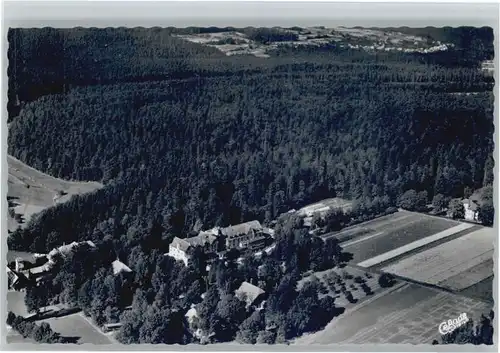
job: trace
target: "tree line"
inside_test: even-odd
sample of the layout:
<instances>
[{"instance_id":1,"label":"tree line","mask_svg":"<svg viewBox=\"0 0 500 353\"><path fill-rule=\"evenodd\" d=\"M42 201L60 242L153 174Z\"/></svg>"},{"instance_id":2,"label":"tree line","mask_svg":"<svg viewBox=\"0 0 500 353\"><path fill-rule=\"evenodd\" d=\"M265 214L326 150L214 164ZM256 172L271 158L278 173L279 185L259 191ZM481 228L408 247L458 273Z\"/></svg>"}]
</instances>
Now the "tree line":
<instances>
[{"instance_id":1,"label":"tree line","mask_svg":"<svg viewBox=\"0 0 500 353\"><path fill-rule=\"evenodd\" d=\"M15 315L13 312L9 311L7 317L6 323L19 333L25 338L29 338L33 339L36 343L67 343L67 338L61 337L59 333L54 332L48 323L43 322L39 325L20 316Z\"/></svg>"},{"instance_id":2,"label":"tree line","mask_svg":"<svg viewBox=\"0 0 500 353\"><path fill-rule=\"evenodd\" d=\"M466 68L434 70L423 66L395 67L388 65L335 65L303 64L257 74L76 88L65 94L45 96L25 106L16 120L12 122L9 135L9 153L32 166L57 177L80 180L97 180L105 183L106 187L94 193L73 198L42 213L24 230L13 233L9 238L9 246L47 252L55 244L92 238L98 224L109 221L113 238L122 238L126 233L149 228L154 222L166 240L175 235L183 237L193 231L217 225L223 226L253 219L269 222L285 211L325 198L334 196L362 200L384 199L387 206L394 206L406 191L426 192L428 203L438 194L453 198L462 197L466 187L475 190L493 183L493 97L490 91L471 94L455 94L434 88L446 84L451 76L464 82L486 80L479 72ZM413 84L417 76L422 85Z\"/></svg>"},{"instance_id":3,"label":"tree line","mask_svg":"<svg viewBox=\"0 0 500 353\"><path fill-rule=\"evenodd\" d=\"M58 29L52 28L32 29L10 28L7 35L9 43L8 56L10 64L8 68L8 104L9 120L17 115L24 104L47 94L65 93L75 86L158 80L192 77L196 75L223 75L228 72L255 70L259 71L289 63L316 61L326 63L341 61L376 63L384 62L412 64L419 63L438 65L450 68L461 66L477 67L482 61L493 58L493 30L489 28L472 28L468 27L435 29L405 29L417 31L415 34L453 43L455 47L449 51L422 55L418 54L386 53L369 54L361 50L341 49L335 45L324 46L322 55L319 48L299 48L273 51L270 59L257 58L250 55L227 57L216 49L180 39L174 35L238 31L258 42L296 40L297 35L288 29L266 28L218 28L214 27L162 28L88 28Z\"/></svg>"}]
</instances>

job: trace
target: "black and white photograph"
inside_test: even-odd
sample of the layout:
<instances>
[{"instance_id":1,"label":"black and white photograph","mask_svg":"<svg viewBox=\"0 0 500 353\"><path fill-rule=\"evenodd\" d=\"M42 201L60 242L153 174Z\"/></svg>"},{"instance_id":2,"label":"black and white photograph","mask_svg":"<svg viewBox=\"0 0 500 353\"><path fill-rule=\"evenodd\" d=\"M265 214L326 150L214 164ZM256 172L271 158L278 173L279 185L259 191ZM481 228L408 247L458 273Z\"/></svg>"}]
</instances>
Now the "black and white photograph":
<instances>
[{"instance_id":1,"label":"black and white photograph","mask_svg":"<svg viewBox=\"0 0 500 353\"><path fill-rule=\"evenodd\" d=\"M498 265L496 201L495 124L496 29L490 25L406 23L373 26L353 15L347 23L324 14L316 20L258 21L207 20L203 26L187 19L182 27L167 19L154 26L121 25L8 26L5 30L5 130L3 196L5 202L2 250L6 267L3 328L6 347L20 344L33 350L42 344L91 345L157 344L199 349L212 345L264 351L283 345L307 350L315 345L426 345L432 350L455 344L490 350L496 346L495 271Z\"/></svg>"}]
</instances>

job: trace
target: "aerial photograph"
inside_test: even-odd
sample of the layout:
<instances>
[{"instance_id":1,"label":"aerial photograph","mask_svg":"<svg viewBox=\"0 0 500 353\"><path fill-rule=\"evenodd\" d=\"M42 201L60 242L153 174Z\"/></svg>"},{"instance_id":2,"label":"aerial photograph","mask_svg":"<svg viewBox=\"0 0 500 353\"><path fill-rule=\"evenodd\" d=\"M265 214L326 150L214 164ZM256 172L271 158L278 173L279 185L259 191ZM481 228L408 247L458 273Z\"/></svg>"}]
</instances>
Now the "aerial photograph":
<instances>
[{"instance_id":1,"label":"aerial photograph","mask_svg":"<svg viewBox=\"0 0 500 353\"><path fill-rule=\"evenodd\" d=\"M366 27L318 26L208 27L8 28L8 46L8 156L6 253L7 289L5 326L7 345L55 343L73 345L145 344L241 346L256 350L252 345L347 345L405 344L442 346L450 344L493 345L494 327L494 165L494 33L491 27Z\"/></svg>"}]
</instances>

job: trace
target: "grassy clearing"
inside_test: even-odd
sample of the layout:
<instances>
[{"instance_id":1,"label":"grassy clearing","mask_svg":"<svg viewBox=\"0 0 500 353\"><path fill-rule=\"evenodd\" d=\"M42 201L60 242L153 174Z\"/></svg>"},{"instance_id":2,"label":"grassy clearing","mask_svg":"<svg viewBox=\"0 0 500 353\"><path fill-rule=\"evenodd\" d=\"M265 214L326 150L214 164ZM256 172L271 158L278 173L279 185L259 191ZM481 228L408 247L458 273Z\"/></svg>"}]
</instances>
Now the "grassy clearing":
<instances>
[{"instance_id":1,"label":"grassy clearing","mask_svg":"<svg viewBox=\"0 0 500 353\"><path fill-rule=\"evenodd\" d=\"M112 344L111 340L104 334L99 331L95 328L78 313L74 314L62 317L46 319L42 321L49 323L53 330L61 334L61 336L77 339L77 343L82 344L84 343L101 345L102 344ZM37 322L41 324L41 321Z\"/></svg>"},{"instance_id":2,"label":"grassy clearing","mask_svg":"<svg viewBox=\"0 0 500 353\"><path fill-rule=\"evenodd\" d=\"M405 254L409 252L427 245L439 240L444 239L462 231L473 227L473 225L467 224L459 224L454 227L446 229L442 231L417 240L409 243L400 247L395 248L389 251L368 259L358 264L359 266L366 267L371 267L387 261Z\"/></svg>"},{"instance_id":3,"label":"grassy clearing","mask_svg":"<svg viewBox=\"0 0 500 353\"><path fill-rule=\"evenodd\" d=\"M487 277L488 278L476 283L473 285L459 292L461 295L466 296L473 298L477 298L484 301L493 302L493 280L494 276Z\"/></svg>"},{"instance_id":4,"label":"grassy clearing","mask_svg":"<svg viewBox=\"0 0 500 353\"><path fill-rule=\"evenodd\" d=\"M477 284L485 282L483 285L484 294L480 297L486 300L492 300L493 298L492 293L493 285L492 281L484 281L491 277L494 272L493 256L492 256L483 262L455 275L440 283L440 286L456 290L465 290L470 287L474 287Z\"/></svg>"},{"instance_id":5,"label":"grassy clearing","mask_svg":"<svg viewBox=\"0 0 500 353\"><path fill-rule=\"evenodd\" d=\"M65 202L75 195L91 192L101 188L102 184L95 182L80 182L68 181L53 177L30 167L12 156L8 156L8 190L7 195L13 205L13 208L16 213L22 216L23 221L21 222L9 215L8 218L8 227L10 232L27 223L33 215L55 204L54 196L62 192L62 196L57 199L57 202Z\"/></svg>"},{"instance_id":6,"label":"grassy clearing","mask_svg":"<svg viewBox=\"0 0 500 353\"><path fill-rule=\"evenodd\" d=\"M483 314L487 314L492 308L493 304L481 302L477 300L432 289L413 284L405 284L404 286L396 289L358 306L336 318L323 330L297 339L294 343L302 345L315 344L378 344L388 343L405 344L428 344L439 337L438 327L441 322L454 318L464 312L476 321Z\"/></svg>"},{"instance_id":7,"label":"grassy clearing","mask_svg":"<svg viewBox=\"0 0 500 353\"><path fill-rule=\"evenodd\" d=\"M374 232L365 236L366 241L359 241L346 246L344 244L344 249L353 254L353 262L358 263L385 253L440 232L455 226L460 223L454 221L410 212L410 216L405 218L396 217L393 219L387 218L385 223L378 223L376 228L371 232ZM370 234L381 233L376 236L370 238ZM365 227L361 223L359 227Z\"/></svg>"},{"instance_id":8,"label":"grassy clearing","mask_svg":"<svg viewBox=\"0 0 500 353\"><path fill-rule=\"evenodd\" d=\"M25 293L23 292L12 291L8 291L7 294L7 312L11 310L14 314L23 316L27 316L28 314L24 301Z\"/></svg>"},{"instance_id":9,"label":"grassy clearing","mask_svg":"<svg viewBox=\"0 0 500 353\"><path fill-rule=\"evenodd\" d=\"M455 290L460 290L468 287L492 275L493 273L493 267L486 262L492 260L495 233L493 229L485 227L424 251L403 259L384 268L383 271L392 273L419 281L437 285L442 285Z\"/></svg>"}]
</instances>

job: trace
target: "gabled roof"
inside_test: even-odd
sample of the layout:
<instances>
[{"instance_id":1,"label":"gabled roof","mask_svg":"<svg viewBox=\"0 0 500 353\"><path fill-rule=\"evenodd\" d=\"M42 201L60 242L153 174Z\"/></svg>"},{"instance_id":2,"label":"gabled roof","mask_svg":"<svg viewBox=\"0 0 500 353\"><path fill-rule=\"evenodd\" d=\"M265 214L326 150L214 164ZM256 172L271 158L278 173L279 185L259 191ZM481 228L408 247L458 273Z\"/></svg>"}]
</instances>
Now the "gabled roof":
<instances>
[{"instance_id":1,"label":"gabled roof","mask_svg":"<svg viewBox=\"0 0 500 353\"><path fill-rule=\"evenodd\" d=\"M229 238L249 233L252 230L262 231L262 226L259 221L255 220L244 223L224 228L221 229L222 234L228 237Z\"/></svg>"},{"instance_id":2,"label":"gabled roof","mask_svg":"<svg viewBox=\"0 0 500 353\"><path fill-rule=\"evenodd\" d=\"M217 237L213 235L209 234L200 234L200 235L184 239L187 242L192 246L202 246L206 244L207 243L211 244L215 242L217 239Z\"/></svg>"},{"instance_id":3,"label":"gabled roof","mask_svg":"<svg viewBox=\"0 0 500 353\"><path fill-rule=\"evenodd\" d=\"M175 236L170 245L171 246L177 248L182 251L185 252L188 250L191 245L192 244L188 243L185 239L183 239L176 237Z\"/></svg>"},{"instance_id":4,"label":"gabled roof","mask_svg":"<svg viewBox=\"0 0 500 353\"><path fill-rule=\"evenodd\" d=\"M219 227L214 227L214 228L204 231L200 231L198 235L200 236L205 235L207 235L218 236L220 232L221 228Z\"/></svg>"},{"instance_id":5,"label":"gabled roof","mask_svg":"<svg viewBox=\"0 0 500 353\"><path fill-rule=\"evenodd\" d=\"M48 262L40 266L31 268L27 270L29 273L34 274L40 274L48 271L51 269L50 262Z\"/></svg>"},{"instance_id":6,"label":"gabled roof","mask_svg":"<svg viewBox=\"0 0 500 353\"><path fill-rule=\"evenodd\" d=\"M112 262L113 274L116 275L122 272L132 272L132 270L122 262L117 259L118 260L116 260Z\"/></svg>"},{"instance_id":7,"label":"gabled roof","mask_svg":"<svg viewBox=\"0 0 500 353\"><path fill-rule=\"evenodd\" d=\"M48 256L53 256L59 253L64 256L66 256L76 247L80 245L86 244L90 246L91 247L96 247L96 245L91 241L85 241L79 242L73 241L72 243L65 245L63 245L50 251Z\"/></svg>"},{"instance_id":8,"label":"gabled roof","mask_svg":"<svg viewBox=\"0 0 500 353\"><path fill-rule=\"evenodd\" d=\"M13 283L19 279L19 276L13 271L8 267L6 268L8 280L11 282L9 283Z\"/></svg>"},{"instance_id":9,"label":"gabled roof","mask_svg":"<svg viewBox=\"0 0 500 353\"><path fill-rule=\"evenodd\" d=\"M19 281L20 282L24 282L24 283L28 282L28 280L24 274L17 272L11 269L7 266L6 268L7 274L7 276L9 280L11 285Z\"/></svg>"},{"instance_id":10,"label":"gabled roof","mask_svg":"<svg viewBox=\"0 0 500 353\"><path fill-rule=\"evenodd\" d=\"M464 205L468 205L470 210L473 211L477 211L479 207L478 201L475 199L469 198L471 199L463 199L462 202Z\"/></svg>"},{"instance_id":11,"label":"gabled roof","mask_svg":"<svg viewBox=\"0 0 500 353\"><path fill-rule=\"evenodd\" d=\"M170 245L179 249L184 252L185 252L191 247L199 246L203 246L208 243L209 244L213 244L217 240L216 236L204 233L193 237L187 238L182 239L177 237L174 238Z\"/></svg>"},{"instance_id":12,"label":"gabled roof","mask_svg":"<svg viewBox=\"0 0 500 353\"><path fill-rule=\"evenodd\" d=\"M235 296L241 300L245 300L248 304L252 304L260 295L265 294L265 291L258 287L252 284L245 281L244 281L240 286L235 292Z\"/></svg>"},{"instance_id":13,"label":"gabled roof","mask_svg":"<svg viewBox=\"0 0 500 353\"><path fill-rule=\"evenodd\" d=\"M191 308L186 312L185 316L187 319L191 321L195 317L197 317L197 312L196 308Z\"/></svg>"}]
</instances>

